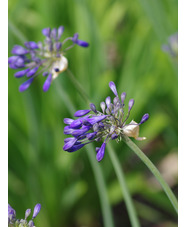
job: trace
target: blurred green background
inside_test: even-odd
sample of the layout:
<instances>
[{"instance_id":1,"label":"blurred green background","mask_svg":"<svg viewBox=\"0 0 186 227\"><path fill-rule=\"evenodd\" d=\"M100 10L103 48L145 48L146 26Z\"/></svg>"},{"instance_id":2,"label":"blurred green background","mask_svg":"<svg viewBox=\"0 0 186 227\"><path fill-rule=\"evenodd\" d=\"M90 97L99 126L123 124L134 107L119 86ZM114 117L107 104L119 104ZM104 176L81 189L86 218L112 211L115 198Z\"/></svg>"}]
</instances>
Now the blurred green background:
<instances>
[{"instance_id":1,"label":"blurred green background","mask_svg":"<svg viewBox=\"0 0 186 227\"><path fill-rule=\"evenodd\" d=\"M159 169L176 195L177 193L177 155L178 129L177 125L178 115L178 87L177 62L161 49L163 44L167 43L167 38L178 30L178 2L174 0L120 0L116 1L110 0L67 0L56 1L44 0L9 0L9 57L14 44L21 44L24 38L37 42L45 40L40 30L46 27L57 27L61 25L66 26L62 39L73 35L76 31L80 34L79 38L87 41L91 44L87 49L76 46L67 53L69 68L85 89L92 101L97 106L109 95L113 97L108 85L111 80L115 82L119 92L127 92L127 101L131 98L135 98L135 104L132 110L129 121L133 119L138 122L144 113L150 113L150 119L140 129L140 136L146 136L147 140L140 142L136 142ZM84 148L74 153L67 153L62 150L64 137L63 132L64 125L63 118L70 117L63 93L67 93L76 110L88 107L76 90L67 73L63 73L56 79L47 93L42 92L43 77L39 76L27 91L19 94L18 87L25 80L14 78L14 70L9 69L8 81L9 85L9 141L9 202L17 213L17 218L24 218L24 213L27 208L33 208L36 203L41 203L42 209L35 221L36 226L43 227L87 227L104 226L103 218L97 186L88 151ZM172 227L177 226L177 218L170 202L157 182L146 167L125 144L112 141L112 145L119 159L127 180L129 189L142 226ZM113 220L116 227L131 226L122 194L110 157L106 149L105 157L99 165L103 173L108 198ZM94 155L96 160L96 151Z\"/></svg>"}]
</instances>

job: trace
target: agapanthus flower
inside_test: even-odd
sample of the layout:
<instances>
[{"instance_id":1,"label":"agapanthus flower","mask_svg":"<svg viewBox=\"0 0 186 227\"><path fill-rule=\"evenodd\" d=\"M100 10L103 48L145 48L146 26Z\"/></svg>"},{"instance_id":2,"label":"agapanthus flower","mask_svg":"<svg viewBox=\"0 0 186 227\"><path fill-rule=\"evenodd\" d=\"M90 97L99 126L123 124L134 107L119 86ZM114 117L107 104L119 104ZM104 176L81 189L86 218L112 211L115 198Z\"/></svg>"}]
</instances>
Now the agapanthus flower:
<instances>
[{"instance_id":1,"label":"agapanthus flower","mask_svg":"<svg viewBox=\"0 0 186 227\"><path fill-rule=\"evenodd\" d=\"M60 40L64 30L64 26L60 26L57 30L57 28L49 29L51 28L43 28L42 33L45 37L44 43L40 42L37 43L33 41L24 42L24 46L16 45L13 47L12 52L13 56L9 57L8 62L10 68L18 70L14 75L17 78L24 77L24 75L27 79L24 83L20 85L19 90L21 92L25 91L31 84L36 77L41 74L46 78L42 88L45 93L50 87L52 81L57 78L59 74L67 69L68 65L68 59L64 56L67 50L71 49L74 45L78 45L82 47L88 47L89 45L88 43L78 38L78 33L76 33L71 37L66 38L61 42ZM66 42L69 42L70 46L63 48L66 46Z\"/></svg>"},{"instance_id":2,"label":"agapanthus flower","mask_svg":"<svg viewBox=\"0 0 186 227\"><path fill-rule=\"evenodd\" d=\"M25 212L25 218L23 219L16 219L16 212L8 203L8 226L11 227L35 227L33 219L36 218L36 217L40 211L41 207L41 205L40 204L36 204L34 208L33 214L31 219L29 220L27 220L31 213L31 209L27 209Z\"/></svg>"},{"instance_id":3,"label":"agapanthus flower","mask_svg":"<svg viewBox=\"0 0 186 227\"><path fill-rule=\"evenodd\" d=\"M139 137L139 129L140 125L147 121L149 117L149 114L144 114L139 123L138 123L133 120L129 123L127 123L131 110L134 104L134 100L130 98L128 105L128 110L126 113L124 110L124 101L126 97L126 93L124 91L119 98L115 84L111 81L109 84L110 89L111 89L115 96L112 103L110 96L100 103L101 111L98 111L92 102L89 109L82 110L78 110L74 115L78 119L65 118L64 123L68 125L64 127L64 134L73 136L64 140L63 150L70 152L76 151L88 144L94 141L103 141L102 145L96 148L97 156L96 154L97 161L101 161L104 156L106 145L109 140L116 140L118 143L124 135L126 136L135 138L137 140L143 140L147 138L143 137Z\"/></svg>"},{"instance_id":4,"label":"agapanthus flower","mask_svg":"<svg viewBox=\"0 0 186 227\"><path fill-rule=\"evenodd\" d=\"M162 50L170 54L173 58L177 58L178 56L178 33L176 33L174 34L170 36L169 35L168 42L169 43L162 45Z\"/></svg>"}]
</instances>

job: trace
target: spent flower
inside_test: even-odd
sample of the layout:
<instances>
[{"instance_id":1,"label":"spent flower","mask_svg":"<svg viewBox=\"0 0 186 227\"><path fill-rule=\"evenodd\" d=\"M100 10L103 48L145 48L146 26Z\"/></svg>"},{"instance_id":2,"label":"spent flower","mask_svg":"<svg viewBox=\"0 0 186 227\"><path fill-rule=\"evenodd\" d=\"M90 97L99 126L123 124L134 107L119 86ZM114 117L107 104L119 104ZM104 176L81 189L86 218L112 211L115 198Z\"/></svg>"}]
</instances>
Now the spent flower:
<instances>
[{"instance_id":1,"label":"spent flower","mask_svg":"<svg viewBox=\"0 0 186 227\"><path fill-rule=\"evenodd\" d=\"M59 74L67 69L68 65L68 59L64 56L67 50L71 49L74 45L78 45L82 47L87 47L90 45L85 41L78 39L78 33L76 33L71 37L69 37L60 42L64 29L63 25L58 28L52 28L54 29L46 28L42 29L42 33L45 37L44 43L40 42L37 43L33 41L24 42L24 46L16 45L13 47L12 52L13 56L8 58L8 63L10 68L18 70L14 75L17 78L25 77L28 78L24 83L19 86L19 91L22 92L29 88L31 84L36 77L41 74L46 78L42 88L44 92L48 91L53 80L58 77ZM72 42L67 48L63 48L66 42Z\"/></svg>"},{"instance_id":2,"label":"spent flower","mask_svg":"<svg viewBox=\"0 0 186 227\"><path fill-rule=\"evenodd\" d=\"M33 219L36 218L36 217L40 211L41 207L40 203L35 205L32 217L30 220L27 220L31 213L31 209L27 209L25 212L25 218L23 219L16 219L16 212L8 203L8 226L11 227L35 227Z\"/></svg>"},{"instance_id":3,"label":"spent flower","mask_svg":"<svg viewBox=\"0 0 186 227\"><path fill-rule=\"evenodd\" d=\"M64 127L64 134L73 136L64 140L63 150L70 152L73 152L78 150L84 146L94 141L103 141L101 147L96 147L97 157L96 155L97 161L101 161L104 156L106 145L110 139L115 140L120 141L124 135L126 136L135 138L137 140L143 140L147 138L143 137L139 137L139 129L140 125L147 121L149 117L147 113L143 115L140 122L138 123L133 120L129 123L127 123L131 110L134 104L134 100L130 98L128 105L128 111L124 112L124 102L126 95L124 91L119 98L117 90L115 85L112 81L108 84L111 90L115 96L112 103L110 96L107 97L100 105L102 111L98 111L93 103L90 104L90 109L78 110L74 115L78 119L65 118L64 123L68 125Z\"/></svg>"}]
</instances>

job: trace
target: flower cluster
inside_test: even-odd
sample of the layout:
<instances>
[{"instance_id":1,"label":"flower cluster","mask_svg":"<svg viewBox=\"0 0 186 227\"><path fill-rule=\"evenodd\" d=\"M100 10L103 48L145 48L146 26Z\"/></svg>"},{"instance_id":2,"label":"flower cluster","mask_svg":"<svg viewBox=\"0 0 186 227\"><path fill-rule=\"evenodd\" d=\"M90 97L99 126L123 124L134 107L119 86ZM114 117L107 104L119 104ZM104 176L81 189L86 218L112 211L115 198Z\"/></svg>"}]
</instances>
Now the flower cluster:
<instances>
[{"instance_id":1,"label":"flower cluster","mask_svg":"<svg viewBox=\"0 0 186 227\"><path fill-rule=\"evenodd\" d=\"M35 227L34 224L33 219L36 218L36 217L40 211L41 207L41 205L40 204L36 204L36 206L34 207L33 216L32 214L32 218L29 222L27 219L30 215L31 213L31 209L27 209L25 212L25 218L20 220L18 219L16 219L16 212L8 203L8 226L11 227Z\"/></svg>"},{"instance_id":2,"label":"flower cluster","mask_svg":"<svg viewBox=\"0 0 186 227\"><path fill-rule=\"evenodd\" d=\"M178 56L178 33L176 33L172 35L168 38L168 44L164 44L162 47L163 51L164 51L170 54L173 58L177 58Z\"/></svg>"},{"instance_id":3,"label":"flower cluster","mask_svg":"<svg viewBox=\"0 0 186 227\"><path fill-rule=\"evenodd\" d=\"M104 156L106 144L110 139L120 141L123 135L125 135L129 137L133 137L138 140L143 140L147 138L143 137L139 137L139 126L149 119L149 114L144 114L139 124L132 120L128 125L126 122L130 114L130 112L134 104L134 100L130 98L128 105L128 110L125 114L124 109L124 102L126 95L124 91L119 98L117 90L115 84L111 81L109 84L110 89L111 89L115 96L112 103L110 97L106 97L105 102L101 102L100 104L102 112L98 111L93 103L90 104L90 109L82 110L78 110L74 115L78 119L65 118L64 123L68 125L64 127L64 134L71 135L73 137L65 138L64 143L63 150L71 152L78 150L87 144L93 141L100 141L104 138L104 141L101 146L96 148L97 156L96 155L97 161L101 161Z\"/></svg>"},{"instance_id":4,"label":"flower cluster","mask_svg":"<svg viewBox=\"0 0 186 227\"><path fill-rule=\"evenodd\" d=\"M51 28L45 28L41 31L45 37L44 43L40 42L37 43L33 41L25 42L24 47L19 45L15 45L12 50L13 56L9 57L8 62L10 68L20 70L13 75L18 78L25 76L29 79L24 82L24 83L20 85L19 90L21 92L25 91L29 87L33 81L41 72L46 79L43 86L43 91L46 92L49 88L53 79L55 79L59 74L67 69L68 65L68 61L66 57L64 57L65 52L71 48L76 44L82 47L88 47L88 43L79 39L76 32L73 37L69 37L60 42L60 39L64 31L64 27L60 26L57 30L57 28L49 29ZM67 41L71 41L71 45L64 49L62 48Z\"/></svg>"}]
</instances>

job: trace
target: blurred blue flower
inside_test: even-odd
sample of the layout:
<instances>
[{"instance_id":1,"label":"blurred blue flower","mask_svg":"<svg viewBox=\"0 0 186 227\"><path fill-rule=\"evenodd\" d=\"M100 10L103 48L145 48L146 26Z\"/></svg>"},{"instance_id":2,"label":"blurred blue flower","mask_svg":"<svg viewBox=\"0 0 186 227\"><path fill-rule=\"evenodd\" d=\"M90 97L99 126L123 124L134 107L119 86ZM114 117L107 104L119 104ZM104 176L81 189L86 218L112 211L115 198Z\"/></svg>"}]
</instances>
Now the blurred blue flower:
<instances>
[{"instance_id":1,"label":"blurred blue flower","mask_svg":"<svg viewBox=\"0 0 186 227\"><path fill-rule=\"evenodd\" d=\"M36 207L35 205L34 210L33 215L31 220L29 221L26 219L30 216L31 212L31 209L27 209L25 212L25 218L20 220L18 219L16 219L16 212L8 203L8 226L13 226L17 227L15 226L31 227L35 227L34 224L33 220L38 214L40 212L41 206L40 204L36 204Z\"/></svg>"},{"instance_id":2,"label":"blurred blue flower","mask_svg":"<svg viewBox=\"0 0 186 227\"><path fill-rule=\"evenodd\" d=\"M30 86L33 81L41 72L46 79L43 85L43 90L45 93L49 89L52 82L59 74L67 69L68 65L68 60L64 55L67 50L71 49L74 45L78 45L82 47L87 47L90 45L86 42L78 39L78 35L76 32L73 37L69 37L61 42L59 42L64 30L64 26L60 26L57 30L57 28L49 29L51 28L45 28L41 31L45 37L44 43L40 42L37 43L33 41L25 42L23 47L19 45L15 45L12 50L13 56L8 58L8 63L10 68L18 70L14 75L17 79L18 78L25 76L29 78L29 79L19 86L19 91L21 92L25 91ZM71 45L63 49L64 44L68 41L71 41Z\"/></svg>"},{"instance_id":3,"label":"blurred blue flower","mask_svg":"<svg viewBox=\"0 0 186 227\"><path fill-rule=\"evenodd\" d=\"M105 102L100 103L101 108L101 112L97 110L95 105L92 102L90 105L90 109L82 110L78 110L74 115L78 119L65 118L64 123L68 125L64 127L64 134L71 135L71 137L64 139L64 143L63 150L70 152L73 152L94 141L100 141L104 138L104 141L101 146L96 148L97 156L96 155L97 161L101 161L103 159L107 142L111 139L111 140L115 140L120 141L123 135L135 138L137 140L143 140L147 138L143 137L139 137L139 126L149 119L149 114L144 114L139 124L132 120L129 124L125 124L130 114L130 112L134 104L134 99L129 100L128 107L128 111L124 114L124 102L126 95L124 91L119 98L117 90L115 84L111 81L109 84L110 89L111 89L115 96L112 103L110 97L106 97ZM89 113L92 111L94 113Z\"/></svg>"},{"instance_id":4,"label":"blurred blue flower","mask_svg":"<svg viewBox=\"0 0 186 227\"><path fill-rule=\"evenodd\" d=\"M169 53L173 58L177 58L178 56L178 33L176 33L174 34L170 36L169 36L168 40L168 44L166 44L162 45L162 50L165 52Z\"/></svg>"}]
</instances>

